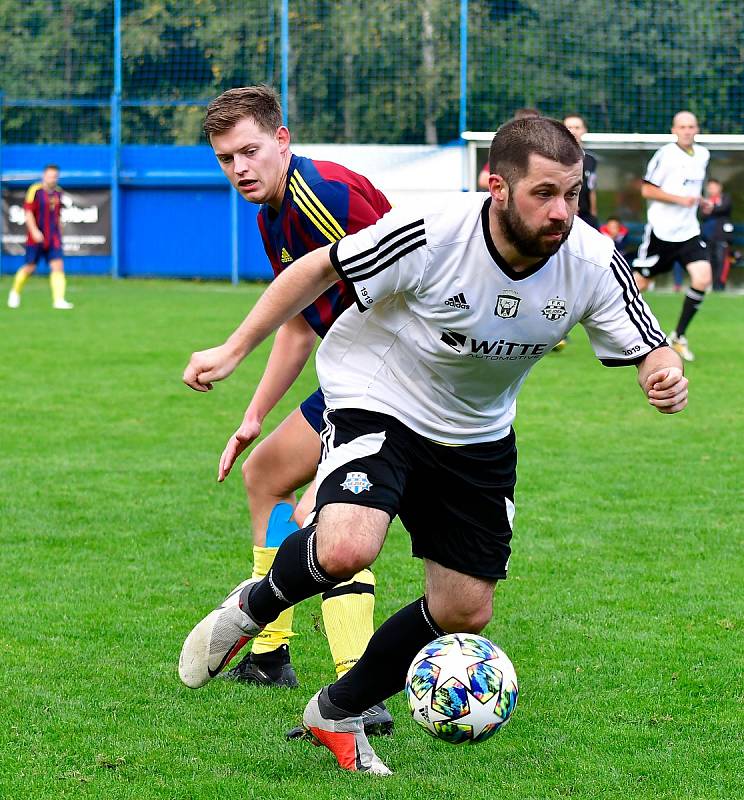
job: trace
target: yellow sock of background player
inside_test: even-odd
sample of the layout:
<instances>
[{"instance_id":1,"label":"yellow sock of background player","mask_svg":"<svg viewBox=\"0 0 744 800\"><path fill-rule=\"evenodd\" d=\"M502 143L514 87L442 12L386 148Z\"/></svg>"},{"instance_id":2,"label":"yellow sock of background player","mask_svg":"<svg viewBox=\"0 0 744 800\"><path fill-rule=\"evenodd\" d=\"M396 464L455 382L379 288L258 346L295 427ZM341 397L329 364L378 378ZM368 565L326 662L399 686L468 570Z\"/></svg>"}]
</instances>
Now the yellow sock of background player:
<instances>
[{"instance_id":1,"label":"yellow sock of background player","mask_svg":"<svg viewBox=\"0 0 744 800\"><path fill-rule=\"evenodd\" d=\"M28 279L29 275L22 267L15 274L12 291L20 294L24 285Z\"/></svg>"},{"instance_id":2,"label":"yellow sock of background player","mask_svg":"<svg viewBox=\"0 0 744 800\"><path fill-rule=\"evenodd\" d=\"M288 644L290 637L295 635L292 628L294 608L291 607L280 614L276 620L270 623L264 629L253 641L252 652L257 655L264 654L275 650L283 645ZM263 578L269 572L279 547L265 547L253 546L254 564L251 578Z\"/></svg>"},{"instance_id":3,"label":"yellow sock of background player","mask_svg":"<svg viewBox=\"0 0 744 800\"><path fill-rule=\"evenodd\" d=\"M65 274L59 271L51 271L49 277L53 302L56 303L61 302L65 300L66 281Z\"/></svg>"},{"instance_id":4,"label":"yellow sock of background player","mask_svg":"<svg viewBox=\"0 0 744 800\"><path fill-rule=\"evenodd\" d=\"M338 677L340 677L358 661L373 633L374 627L373 619L375 598L375 578L370 570L366 569L356 574L352 579L336 586L322 595L322 614L329 645Z\"/></svg>"}]
</instances>

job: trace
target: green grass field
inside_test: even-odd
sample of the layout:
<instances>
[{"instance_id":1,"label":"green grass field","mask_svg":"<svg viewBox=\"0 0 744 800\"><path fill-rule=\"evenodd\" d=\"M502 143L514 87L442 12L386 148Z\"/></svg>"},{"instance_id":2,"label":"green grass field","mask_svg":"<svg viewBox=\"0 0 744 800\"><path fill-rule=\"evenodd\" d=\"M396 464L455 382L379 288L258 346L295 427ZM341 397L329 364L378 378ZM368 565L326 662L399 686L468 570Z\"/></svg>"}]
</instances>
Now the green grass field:
<instances>
[{"instance_id":1,"label":"green grass field","mask_svg":"<svg viewBox=\"0 0 744 800\"><path fill-rule=\"evenodd\" d=\"M521 457L511 578L497 589L496 616L485 632L510 654L520 679L520 703L508 728L480 747L453 747L428 738L407 716L402 696L391 699L397 734L374 745L396 774L388 780L340 772L329 752L282 736L299 718L309 695L333 677L315 599L298 609L292 654L303 686L298 691L252 689L217 680L196 693L180 684L175 666L188 630L249 572L249 526L239 473L220 486L215 481L219 453L240 418L261 370L266 348L247 361L231 379L204 396L184 388L179 379L191 351L219 343L249 309L261 287L71 278L72 313L51 312L47 281L31 280L18 312L3 307L10 279L0 279L0 345L3 363L0 476L0 798L120 798L316 800L623 798L733 800L744 797L744 503L744 350L744 297L710 296L689 332L699 360L689 367L692 400L684 414L665 418L646 405L632 369L606 370L593 358L583 331L574 331L570 347L541 361L521 393L517 430ZM377 566L377 622L420 594L420 565L408 556L408 538L396 522ZM310 369L269 420L274 425L315 387L314 372ZM676 319L681 297L654 293L648 299L667 330Z\"/></svg>"}]
</instances>

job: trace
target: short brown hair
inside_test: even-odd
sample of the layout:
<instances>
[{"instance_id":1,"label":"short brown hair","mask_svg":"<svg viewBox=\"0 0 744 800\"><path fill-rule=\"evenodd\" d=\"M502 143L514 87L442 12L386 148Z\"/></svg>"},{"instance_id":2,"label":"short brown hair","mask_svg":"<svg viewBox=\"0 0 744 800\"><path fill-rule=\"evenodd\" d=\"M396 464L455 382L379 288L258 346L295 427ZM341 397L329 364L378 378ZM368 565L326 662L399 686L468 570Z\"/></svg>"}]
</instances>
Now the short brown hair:
<instances>
[{"instance_id":1,"label":"short brown hair","mask_svg":"<svg viewBox=\"0 0 744 800\"><path fill-rule=\"evenodd\" d=\"M535 108L531 107L523 107L515 110L512 116L512 119L521 119L538 117L542 116L539 110Z\"/></svg>"},{"instance_id":2,"label":"short brown hair","mask_svg":"<svg viewBox=\"0 0 744 800\"><path fill-rule=\"evenodd\" d=\"M210 143L212 134L224 134L244 118L250 118L263 130L273 135L282 124L282 112L277 93L266 84L235 88L225 91L208 104L203 128L207 139Z\"/></svg>"},{"instance_id":3,"label":"short brown hair","mask_svg":"<svg viewBox=\"0 0 744 800\"><path fill-rule=\"evenodd\" d=\"M575 164L583 160L583 151L567 128L560 121L547 117L512 119L498 129L492 141L489 152L489 167L491 174L500 174L511 187L528 172L529 156L534 153L567 166Z\"/></svg>"}]
</instances>

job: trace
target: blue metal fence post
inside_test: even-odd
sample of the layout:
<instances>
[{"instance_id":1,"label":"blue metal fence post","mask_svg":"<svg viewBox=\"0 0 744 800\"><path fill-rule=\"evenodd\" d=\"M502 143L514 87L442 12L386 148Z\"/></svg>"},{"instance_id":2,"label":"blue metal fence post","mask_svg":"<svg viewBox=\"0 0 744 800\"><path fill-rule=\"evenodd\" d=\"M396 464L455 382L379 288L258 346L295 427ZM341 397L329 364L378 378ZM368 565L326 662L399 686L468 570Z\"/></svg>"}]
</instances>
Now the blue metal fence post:
<instances>
[{"instance_id":1,"label":"blue metal fence post","mask_svg":"<svg viewBox=\"0 0 744 800\"><path fill-rule=\"evenodd\" d=\"M467 71L468 67L468 56L467 52L468 42L468 0L461 0L460 5L460 93L459 116L459 123L460 133L466 130L467 118L467 101L468 79Z\"/></svg>"},{"instance_id":2,"label":"blue metal fence post","mask_svg":"<svg viewBox=\"0 0 744 800\"><path fill-rule=\"evenodd\" d=\"M280 38L281 62L281 99L283 120L285 125L289 125L288 104L289 40L289 4L288 0L281 0L281 15Z\"/></svg>"},{"instance_id":3,"label":"blue metal fence post","mask_svg":"<svg viewBox=\"0 0 744 800\"><path fill-rule=\"evenodd\" d=\"M468 190L469 184L467 177L467 146L462 138L462 134L466 129L467 124L468 60L468 0L460 0L460 92L459 115L459 133L463 150L462 187L463 191Z\"/></svg>"},{"instance_id":4,"label":"blue metal fence post","mask_svg":"<svg viewBox=\"0 0 744 800\"><path fill-rule=\"evenodd\" d=\"M2 200L2 178L3 170L2 165L3 143L3 111L4 93L0 89L0 210L1 212ZM3 224L3 216L0 212L0 277L3 273L2 266L2 239L4 227Z\"/></svg>"},{"instance_id":5,"label":"blue metal fence post","mask_svg":"<svg viewBox=\"0 0 744 800\"><path fill-rule=\"evenodd\" d=\"M111 274L113 278L120 278L120 170L121 148L121 96L122 88L121 15L121 0L114 0L114 82L111 100L110 149L110 162L111 174L110 178L111 194Z\"/></svg>"}]
</instances>

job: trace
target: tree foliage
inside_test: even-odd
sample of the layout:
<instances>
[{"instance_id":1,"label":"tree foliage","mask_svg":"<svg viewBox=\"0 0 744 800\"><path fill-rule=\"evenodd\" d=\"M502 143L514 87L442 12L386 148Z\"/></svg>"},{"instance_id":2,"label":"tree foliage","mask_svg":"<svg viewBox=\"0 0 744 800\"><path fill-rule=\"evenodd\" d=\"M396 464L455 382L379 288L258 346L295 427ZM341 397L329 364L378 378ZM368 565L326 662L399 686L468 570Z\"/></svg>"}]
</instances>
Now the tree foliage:
<instances>
[{"instance_id":1,"label":"tree foliage","mask_svg":"<svg viewBox=\"0 0 744 800\"><path fill-rule=\"evenodd\" d=\"M592 131L656 132L668 129L672 113L686 107L697 113L705 131L741 133L744 116L744 18L738 0L670 0L664 3L639 0L469 0L467 124L471 129L492 130L520 106L531 105L557 117L573 110L585 116ZM444 142L458 137L460 48L459 3L443 0L289 0L288 117L296 138L306 141L405 142ZM280 86L280 1L272 0L123 0L121 83L123 133L125 142L198 143L204 104L225 88L259 82ZM110 120L109 105L114 88L113 0L0 0L0 89L4 94L3 141L107 141ZM57 107L29 107L28 101L65 100Z\"/></svg>"}]
</instances>

